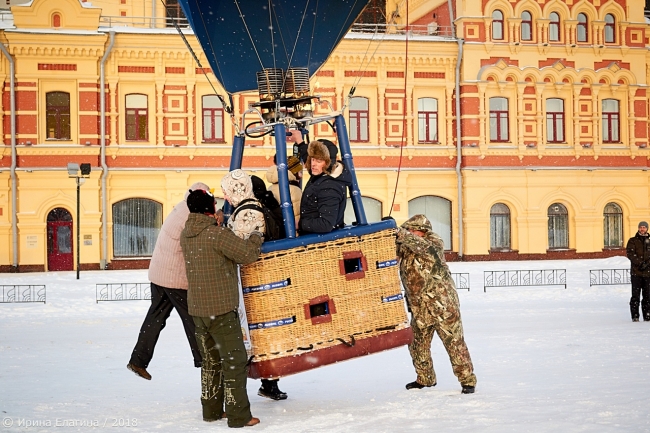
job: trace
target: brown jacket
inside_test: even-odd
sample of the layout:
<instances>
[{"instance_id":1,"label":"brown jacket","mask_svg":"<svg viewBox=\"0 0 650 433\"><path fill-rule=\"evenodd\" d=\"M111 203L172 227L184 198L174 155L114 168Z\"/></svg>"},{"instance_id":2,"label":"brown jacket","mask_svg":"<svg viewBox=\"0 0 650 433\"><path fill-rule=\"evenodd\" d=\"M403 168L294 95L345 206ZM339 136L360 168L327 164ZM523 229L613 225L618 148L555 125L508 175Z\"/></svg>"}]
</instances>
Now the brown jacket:
<instances>
[{"instance_id":1,"label":"brown jacket","mask_svg":"<svg viewBox=\"0 0 650 433\"><path fill-rule=\"evenodd\" d=\"M191 316L207 317L225 314L238 308L239 298L237 264L245 264L255 262L259 256L262 239L256 234L251 235L248 240L243 240L235 235L230 229L217 226L214 218L203 214L191 213L188 218L180 240L185 260L186 272L189 285L188 294L188 310Z\"/></svg>"}]
</instances>

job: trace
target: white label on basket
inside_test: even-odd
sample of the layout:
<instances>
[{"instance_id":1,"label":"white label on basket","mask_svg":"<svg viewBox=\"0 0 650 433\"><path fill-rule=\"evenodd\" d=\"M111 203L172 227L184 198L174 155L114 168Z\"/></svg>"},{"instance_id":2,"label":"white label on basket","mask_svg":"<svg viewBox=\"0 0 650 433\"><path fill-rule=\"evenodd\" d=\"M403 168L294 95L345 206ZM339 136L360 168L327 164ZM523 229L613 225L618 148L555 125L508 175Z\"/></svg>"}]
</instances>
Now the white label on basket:
<instances>
[{"instance_id":1,"label":"white label on basket","mask_svg":"<svg viewBox=\"0 0 650 433\"><path fill-rule=\"evenodd\" d=\"M249 330L263 329L267 329L280 326L292 324L296 322L295 316L293 317L285 318L267 322L253 323L249 324Z\"/></svg>"},{"instance_id":2,"label":"white label on basket","mask_svg":"<svg viewBox=\"0 0 650 433\"><path fill-rule=\"evenodd\" d=\"M380 269L389 267L397 265L398 261L397 259L392 259L390 260L381 262L377 262L377 269Z\"/></svg>"},{"instance_id":3,"label":"white label on basket","mask_svg":"<svg viewBox=\"0 0 650 433\"><path fill-rule=\"evenodd\" d=\"M275 282L270 283L257 286L245 287L243 289L243 294L247 294L280 288L283 288L289 286L291 282L290 279L286 279L286 280Z\"/></svg>"},{"instance_id":4,"label":"white label on basket","mask_svg":"<svg viewBox=\"0 0 650 433\"><path fill-rule=\"evenodd\" d=\"M401 300L403 299L403 295L401 293L399 294L398 294L386 297L382 297L382 303L391 302Z\"/></svg>"}]
</instances>

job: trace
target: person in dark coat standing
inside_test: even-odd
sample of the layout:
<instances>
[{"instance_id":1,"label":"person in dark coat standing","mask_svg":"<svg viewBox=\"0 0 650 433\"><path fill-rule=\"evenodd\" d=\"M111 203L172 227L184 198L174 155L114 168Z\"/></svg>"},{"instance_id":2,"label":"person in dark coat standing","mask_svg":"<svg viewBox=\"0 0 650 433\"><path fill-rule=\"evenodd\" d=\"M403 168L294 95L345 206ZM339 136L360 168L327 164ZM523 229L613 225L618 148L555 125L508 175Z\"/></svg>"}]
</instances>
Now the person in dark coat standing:
<instances>
[{"instance_id":1,"label":"person in dark coat standing","mask_svg":"<svg viewBox=\"0 0 650 433\"><path fill-rule=\"evenodd\" d=\"M306 166L310 174L310 178L304 189L301 201L299 228L300 234L313 233L328 233L335 229L343 227L347 195L347 189L352 183L352 178L350 173L341 161L335 161L338 150L332 141L320 139L312 142L308 145L307 152Z\"/></svg>"},{"instance_id":2,"label":"person in dark coat standing","mask_svg":"<svg viewBox=\"0 0 650 433\"><path fill-rule=\"evenodd\" d=\"M630 309L633 322L639 322L639 304L641 307L644 321L650 321L650 238L648 232L648 223L642 220L638 225L638 231L634 237L630 238L626 246L627 256L631 263L631 275L632 295L630 301Z\"/></svg>"},{"instance_id":3,"label":"person in dark coat standing","mask_svg":"<svg viewBox=\"0 0 650 433\"><path fill-rule=\"evenodd\" d=\"M195 367L201 367L201 357L195 336L195 327L192 317L188 314L187 295L188 283L185 271L185 264L180 244L180 234L184 227L190 212L185 201L190 191L198 189L209 191L209 186L200 182L195 182L186 193L184 199L175 206L162 225L149 266L148 275L151 285L151 304L141 327L137 342L134 348L127 368L144 379L151 380L151 374L146 370L152 358L157 341L173 309L176 309L182 321L190 346L194 360Z\"/></svg>"},{"instance_id":4,"label":"person in dark coat standing","mask_svg":"<svg viewBox=\"0 0 650 433\"><path fill-rule=\"evenodd\" d=\"M202 357L201 385L202 391L201 399L204 421L214 421L227 417L229 427L253 426L261 421L252 416L246 388L248 358L244 344L238 309L240 303L237 264L253 263L259 258L262 234L253 231L247 239L240 238L228 228L217 226L214 198L208 191L196 190L188 195L187 203L190 214L179 239L185 260L188 283L188 308L196 326L196 337Z\"/></svg>"}]
</instances>

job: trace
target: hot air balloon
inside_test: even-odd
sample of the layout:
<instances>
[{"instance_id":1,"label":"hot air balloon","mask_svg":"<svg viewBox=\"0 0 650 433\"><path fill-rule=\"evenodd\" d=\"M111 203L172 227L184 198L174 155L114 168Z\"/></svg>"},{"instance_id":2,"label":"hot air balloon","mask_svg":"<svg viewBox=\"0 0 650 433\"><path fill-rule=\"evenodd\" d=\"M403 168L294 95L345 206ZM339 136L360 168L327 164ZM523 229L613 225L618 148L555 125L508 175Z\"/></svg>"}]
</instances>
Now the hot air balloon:
<instances>
[{"instance_id":1,"label":"hot air balloon","mask_svg":"<svg viewBox=\"0 0 650 433\"><path fill-rule=\"evenodd\" d=\"M344 360L404 345L411 339L398 273L394 239L395 220L367 223L356 175L344 117L339 110L316 116L313 106L317 103L327 103L311 93L309 79L323 64L369 1L353 0L179 0L216 77L231 97L238 92L258 90L259 100L242 115L234 138L230 170L241 168L246 135L274 134L282 211L287 238L263 243L261 256L258 262L241 267L241 280L251 345L251 361L249 375L254 378L275 378ZM311 234L297 236L289 190L286 142L287 130L298 129L308 131L310 126L327 121L335 128L344 165L351 172L353 180L349 190L357 224L319 235Z\"/></svg>"}]
</instances>

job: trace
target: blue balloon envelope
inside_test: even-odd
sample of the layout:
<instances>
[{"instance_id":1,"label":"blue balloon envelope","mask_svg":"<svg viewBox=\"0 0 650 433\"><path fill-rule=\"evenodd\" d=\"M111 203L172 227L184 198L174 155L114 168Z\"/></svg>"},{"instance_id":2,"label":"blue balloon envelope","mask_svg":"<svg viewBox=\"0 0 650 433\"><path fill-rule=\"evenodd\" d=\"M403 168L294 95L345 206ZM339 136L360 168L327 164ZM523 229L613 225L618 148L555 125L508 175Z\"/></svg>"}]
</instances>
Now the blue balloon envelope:
<instances>
[{"instance_id":1,"label":"blue balloon envelope","mask_svg":"<svg viewBox=\"0 0 650 433\"><path fill-rule=\"evenodd\" d=\"M256 73L266 68L307 67L311 76L320 68L370 0L178 0L197 37L215 75L229 94L257 89Z\"/></svg>"}]
</instances>

